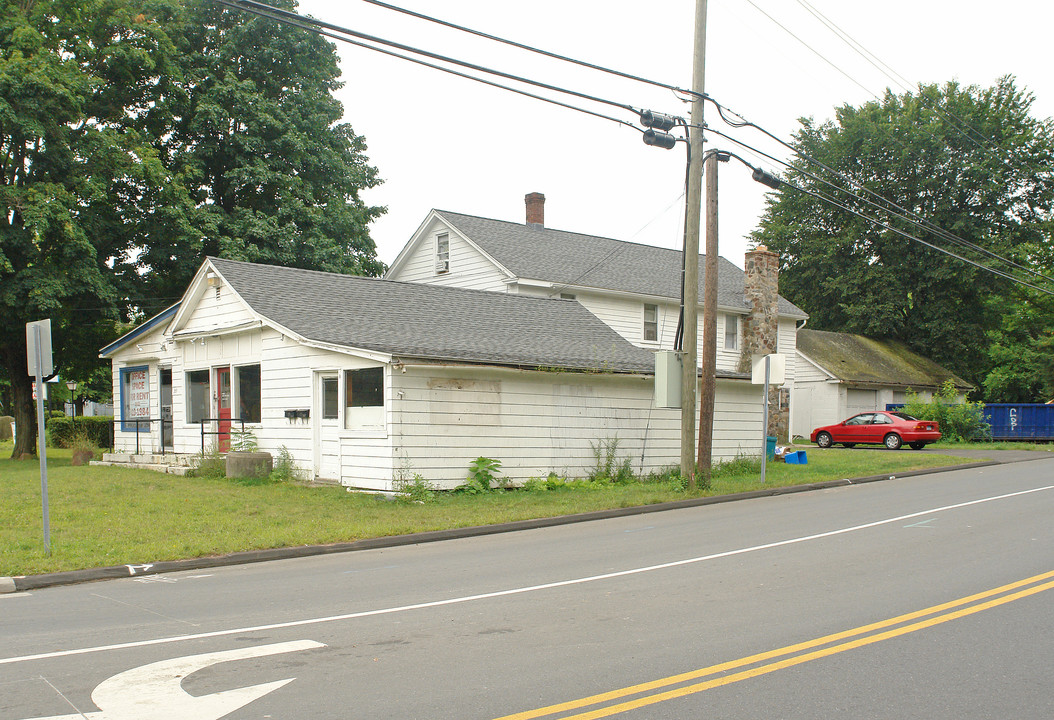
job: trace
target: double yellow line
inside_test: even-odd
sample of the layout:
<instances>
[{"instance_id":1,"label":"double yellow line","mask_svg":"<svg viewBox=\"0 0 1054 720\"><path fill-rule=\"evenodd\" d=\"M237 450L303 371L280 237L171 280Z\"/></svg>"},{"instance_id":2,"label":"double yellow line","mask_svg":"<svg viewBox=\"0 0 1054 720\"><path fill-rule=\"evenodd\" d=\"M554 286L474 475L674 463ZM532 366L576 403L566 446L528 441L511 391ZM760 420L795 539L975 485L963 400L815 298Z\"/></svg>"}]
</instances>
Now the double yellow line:
<instances>
[{"instance_id":1,"label":"double yellow line","mask_svg":"<svg viewBox=\"0 0 1054 720\"><path fill-rule=\"evenodd\" d=\"M730 684L921 630L1036 594L1054 588L1054 570L956 600L853 629L716 665L563 703L501 717L496 720L528 720L559 714L562 720L586 720L605 717ZM683 684L749 666L754 667L700 682ZM603 706L570 716L563 714L593 706ZM641 696L618 703L613 702L636 695Z\"/></svg>"}]
</instances>

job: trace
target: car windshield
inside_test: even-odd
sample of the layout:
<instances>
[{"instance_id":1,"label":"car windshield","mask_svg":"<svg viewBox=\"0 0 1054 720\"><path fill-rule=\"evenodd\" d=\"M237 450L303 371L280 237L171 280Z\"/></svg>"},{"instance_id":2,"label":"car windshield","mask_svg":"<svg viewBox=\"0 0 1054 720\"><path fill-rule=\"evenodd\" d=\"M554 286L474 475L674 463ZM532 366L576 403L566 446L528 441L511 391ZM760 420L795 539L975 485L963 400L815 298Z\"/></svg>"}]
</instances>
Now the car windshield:
<instances>
[{"instance_id":1,"label":"car windshield","mask_svg":"<svg viewBox=\"0 0 1054 720\"><path fill-rule=\"evenodd\" d=\"M893 412L889 414L906 421L916 421L917 418L901 412Z\"/></svg>"}]
</instances>

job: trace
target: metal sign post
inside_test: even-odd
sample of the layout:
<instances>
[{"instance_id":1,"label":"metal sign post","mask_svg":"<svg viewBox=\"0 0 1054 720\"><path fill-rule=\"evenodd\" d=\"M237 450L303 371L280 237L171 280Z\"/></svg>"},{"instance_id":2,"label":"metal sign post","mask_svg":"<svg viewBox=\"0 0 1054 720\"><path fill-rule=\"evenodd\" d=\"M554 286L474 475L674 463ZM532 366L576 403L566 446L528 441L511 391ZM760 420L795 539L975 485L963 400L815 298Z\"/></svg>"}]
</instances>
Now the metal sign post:
<instances>
[{"instance_id":1,"label":"metal sign post","mask_svg":"<svg viewBox=\"0 0 1054 720\"><path fill-rule=\"evenodd\" d=\"M46 446L44 416L44 377L54 374L51 345L51 326L50 319L28 323L26 328L27 338L27 356L29 375L35 376L37 395L36 403L37 415L38 450L40 466L43 516L44 547L46 555L51 555L47 479Z\"/></svg>"},{"instance_id":2,"label":"metal sign post","mask_svg":"<svg viewBox=\"0 0 1054 720\"><path fill-rule=\"evenodd\" d=\"M769 396L770 368L770 363L771 355L765 355L764 360L764 377L763 390L764 400L763 407L762 440L762 445L761 468L760 479L763 484L766 482L766 474L768 434Z\"/></svg>"},{"instance_id":3,"label":"metal sign post","mask_svg":"<svg viewBox=\"0 0 1054 720\"><path fill-rule=\"evenodd\" d=\"M752 359L752 384L763 384L763 412L762 437L761 482L765 482L766 472L768 437L769 397L769 384L782 385L786 382L786 356L778 354L754 355Z\"/></svg>"}]
</instances>

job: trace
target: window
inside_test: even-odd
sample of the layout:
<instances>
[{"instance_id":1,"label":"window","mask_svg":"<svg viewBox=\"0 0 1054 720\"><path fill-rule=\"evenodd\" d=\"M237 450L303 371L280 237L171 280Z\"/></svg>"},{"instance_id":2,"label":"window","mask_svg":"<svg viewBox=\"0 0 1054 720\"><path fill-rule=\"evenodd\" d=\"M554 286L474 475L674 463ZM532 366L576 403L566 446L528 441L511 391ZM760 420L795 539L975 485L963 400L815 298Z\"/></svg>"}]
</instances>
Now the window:
<instances>
[{"instance_id":1,"label":"window","mask_svg":"<svg viewBox=\"0 0 1054 720\"><path fill-rule=\"evenodd\" d=\"M121 430L125 432L134 432L138 429L135 420L150 420L150 396L148 366L139 366L120 369L120 396L122 425ZM150 422L143 422L137 425L140 432L150 433Z\"/></svg>"},{"instance_id":2,"label":"window","mask_svg":"<svg viewBox=\"0 0 1054 720\"><path fill-rule=\"evenodd\" d=\"M210 403L209 396L210 390L209 369L186 372L187 410L186 416L188 423L199 423L209 416L210 410Z\"/></svg>"},{"instance_id":3,"label":"window","mask_svg":"<svg viewBox=\"0 0 1054 720\"><path fill-rule=\"evenodd\" d=\"M261 376L260 365L236 367L239 409L238 417L248 423L261 423Z\"/></svg>"},{"instance_id":4,"label":"window","mask_svg":"<svg viewBox=\"0 0 1054 720\"><path fill-rule=\"evenodd\" d=\"M384 406L384 388L383 383L384 369L379 367L345 371L345 429L367 430L384 429L385 425Z\"/></svg>"},{"instance_id":5,"label":"window","mask_svg":"<svg viewBox=\"0 0 1054 720\"><path fill-rule=\"evenodd\" d=\"M724 339L724 348L727 350L735 350L737 347L738 333L738 316L729 314L725 316Z\"/></svg>"},{"instance_id":6,"label":"window","mask_svg":"<svg viewBox=\"0 0 1054 720\"><path fill-rule=\"evenodd\" d=\"M322 378L322 415L323 419L334 419L338 418L339 404L338 378L334 377Z\"/></svg>"},{"instance_id":7,"label":"window","mask_svg":"<svg viewBox=\"0 0 1054 720\"><path fill-rule=\"evenodd\" d=\"M845 425L866 425L872 423L873 413L867 413L855 416L846 421L845 420Z\"/></svg>"},{"instance_id":8,"label":"window","mask_svg":"<svg viewBox=\"0 0 1054 720\"><path fill-rule=\"evenodd\" d=\"M658 305L644 304L643 327L643 337L644 341L657 341L658 337Z\"/></svg>"},{"instance_id":9,"label":"window","mask_svg":"<svg viewBox=\"0 0 1054 720\"><path fill-rule=\"evenodd\" d=\"M446 233L436 235L435 270L437 274L447 273L449 270L449 235Z\"/></svg>"}]
</instances>

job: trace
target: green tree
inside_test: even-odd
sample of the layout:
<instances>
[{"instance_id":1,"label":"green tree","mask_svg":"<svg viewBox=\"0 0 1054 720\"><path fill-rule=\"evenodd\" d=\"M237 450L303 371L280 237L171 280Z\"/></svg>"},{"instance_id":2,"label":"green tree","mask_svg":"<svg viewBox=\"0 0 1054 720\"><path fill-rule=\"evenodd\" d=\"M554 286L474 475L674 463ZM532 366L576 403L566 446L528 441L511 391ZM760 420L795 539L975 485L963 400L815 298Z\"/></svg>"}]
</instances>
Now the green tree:
<instances>
[{"instance_id":1,"label":"green tree","mask_svg":"<svg viewBox=\"0 0 1054 720\"><path fill-rule=\"evenodd\" d=\"M364 139L341 121L344 109L332 94L341 86L334 44L312 33L205 0L185 0L185 14L169 28L183 62L180 73L170 80L161 114L151 129L159 155L187 190L192 208L174 205L138 258L153 296L177 297L206 255L352 274L379 275L383 270L367 227L385 208L366 206L359 192L380 183L377 172L366 160ZM274 4L295 10L290 0Z\"/></svg>"},{"instance_id":2,"label":"green tree","mask_svg":"<svg viewBox=\"0 0 1054 720\"><path fill-rule=\"evenodd\" d=\"M26 360L25 322L52 317L57 365L75 367L85 358L95 358L99 346L111 338L119 312L124 258L144 240L137 231L141 217L151 214L150 202L169 179L153 148L138 130L136 112L157 102L158 81L173 51L160 24L133 10L125 0L1 0L0 5L0 205L0 359L11 390L11 411L19 427L13 455L35 454L36 427ZM161 14L167 6L161 0L150 5Z\"/></svg>"},{"instance_id":3,"label":"green tree","mask_svg":"<svg viewBox=\"0 0 1054 720\"><path fill-rule=\"evenodd\" d=\"M378 184L377 171L366 162L364 140L339 121L344 111L333 95L339 74L334 46L316 35L201 0L0 0L0 200L5 210L0 226L0 373L10 386L10 410L20 429L14 456L35 453L35 419L26 367L24 323L49 316L53 320L56 365L65 377L85 381L99 371L98 348L115 339L122 322L152 314L175 301L206 254L340 272L376 275L383 271L366 226L384 210L363 204L358 191Z\"/></svg>"},{"instance_id":4,"label":"green tree","mask_svg":"<svg viewBox=\"0 0 1054 720\"><path fill-rule=\"evenodd\" d=\"M881 204L868 190L964 239L1027 266L1036 267L1036 258L1049 251L1054 182L1050 169L1054 154L1054 123L1029 116L1033 96L1018 89L1010 76L990 88L929 85L899 96L888 92L881 102L837 108L835 121L818 124L806 118L792 143L800 153L816 159L860 185L837 191L806 174L819 175L845 188L846 182L804 160L796 160L787 178L807 190L824 193L849 208L884 221L912 235L978 261L984 257L872 207L864 199ZM1027 299L1016 285L890 231L788 186L769 196L768 207L754 238L781 255L780 292L811 314L810 327L896 339L980 385L995 361L987 352L991 335ZM1032 343L1030 335L1009 333L1006 341ZM1049 309L1038 325L1052 324Z\"/></svg>"}]
</instances>

